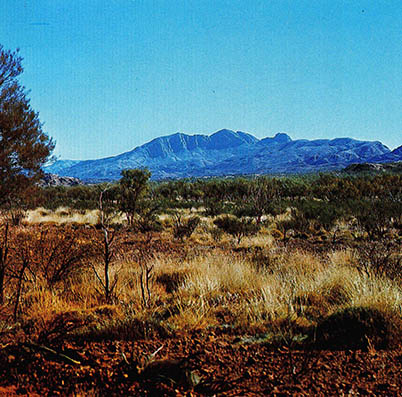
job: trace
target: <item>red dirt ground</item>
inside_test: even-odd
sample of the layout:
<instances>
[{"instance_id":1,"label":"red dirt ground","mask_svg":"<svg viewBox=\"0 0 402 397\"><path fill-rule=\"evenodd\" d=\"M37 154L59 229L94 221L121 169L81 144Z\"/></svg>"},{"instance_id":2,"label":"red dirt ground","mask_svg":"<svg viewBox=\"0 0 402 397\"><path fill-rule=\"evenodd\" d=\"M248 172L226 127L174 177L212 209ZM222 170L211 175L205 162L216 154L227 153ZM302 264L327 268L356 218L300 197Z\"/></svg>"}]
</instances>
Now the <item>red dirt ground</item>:
<instances>
[{"instance_id":1,"label":"red dirt ground","mask_svg":"<svg viewBox=\"0 0 402 397\"><path fill-rule=\"evenodd\" d=\"M249 344L239 343L239 337L210 331L183 335L161 340L138 340L130 342L110 341L99 343L64 343L56 347L57 355L33 345L11 344L0 349L0 395L10 395L53 396L57 395L106 396L263 396L296 396L350 396L354 395L393 396L402 395L402 347L389 351L303 351L283 348L275 349L259 343ZM140 358L153 353L162 346L161 350L156 354L154 363L149 365L139 376L136 367ZM200 381L195 387L187 380L190 373L198 375ZM60 353L74 359L77 363L68 362Z\"/></svg>"}]
</instances>

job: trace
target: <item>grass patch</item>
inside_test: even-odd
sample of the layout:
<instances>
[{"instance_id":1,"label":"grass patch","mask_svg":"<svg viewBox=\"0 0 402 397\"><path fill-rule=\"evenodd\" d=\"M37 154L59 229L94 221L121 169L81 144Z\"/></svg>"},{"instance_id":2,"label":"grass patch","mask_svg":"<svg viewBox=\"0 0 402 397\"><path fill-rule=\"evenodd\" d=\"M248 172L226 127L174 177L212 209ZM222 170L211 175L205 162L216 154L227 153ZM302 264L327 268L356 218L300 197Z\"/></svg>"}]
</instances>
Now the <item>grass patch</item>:
<instances>
[{"instance_id":1,"label":"grass patch","mask_svg":"<svg viewBox=\"0 0 402 397\"><path fill-rule=\"evenodd\" d=\"M378 348L390 346L392 338L400 340L398 329L401 319L402 293L399 281L366 271L362 272L356 264L359 259L353 249L334 250L324 255L285 245L275 241L268 233L243 239L240 247L221 245L212 248L197 244L191 239L183 243L172 240L170 233L155 234L150 241L128 230L124 231L116 242L116 254L109 270L110 280L117 280L114 295L106 306L95 271L102 275L102 262L97 254L90 254L90 249L98 235L96 229L82 227L69 230L77 234L75 241L78 248L83 246L90 255L84 256L57 282L49 284L43 266L31 266L24 275L21 291L18 320L29 335L38 340L56 340L64 335L97 340L125 338L166 337L180 331L204 330L212 327L231 330L235 333L246 334L266 333L271 343L312 343L313 337L318 346L340 348L365 348L369 342ZM38 245L38 232L46 228L45 237L57 241L66 226L32 226L24 226L23 238L31 252L40 252L47 259L46 249L52 251L52 244ZM15 303L15 282L13 278L7 285L3 310L12 314ZM151 269L148 282L144 285L144 265ZM18 253L19 241L10 241L14 253ZM158 248L151 253L149 246L154 238ZM357 330L354 336L350 323Z\"/></svg>"}]
</instances>

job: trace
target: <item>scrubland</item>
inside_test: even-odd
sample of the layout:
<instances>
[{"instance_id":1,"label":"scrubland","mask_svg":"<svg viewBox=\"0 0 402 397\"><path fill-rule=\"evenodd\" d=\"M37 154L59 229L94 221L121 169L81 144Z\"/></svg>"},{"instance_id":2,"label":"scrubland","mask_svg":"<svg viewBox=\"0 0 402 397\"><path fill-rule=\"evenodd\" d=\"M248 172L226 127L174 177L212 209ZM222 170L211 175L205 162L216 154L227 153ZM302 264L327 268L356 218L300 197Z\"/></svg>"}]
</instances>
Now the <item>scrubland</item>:
<instances>
[{"instance_id":1,"label":"scrubland","mask_svg":"<svg viewBox=\"0 0 402 397\"><path fill-rule=\"evenodd\" d=\"M316 387L317 393L350 392L358 383L363 391L382 395L381 390L374 389L375 379L359 379L365 364L370 374L388 385L382 394L389 395L402 387L396 375L400 369L399 363L381 372L376 366L401 353L402 306L400 213L393 214L386 226L349 216L339 216L329 222L320 214L308 217L309 208L297 211L290 205L268 213L257 213L257 221L250 215L211 214L209 205L190 206L140 216L131 225L122 211L62 207L33 209L16 218L3 211L0 235L0 285L1 289L0 336L2 358L0 392L81 395L258 395L307 393ZM348 374L341 374L326 385L324 379L343 365L356 372L354 384L345 385ZM45 379L58 371L62 372L47 385ZM267 368L282 375L270 376ZM67 378L73 385L66 387Z\"/></svg>"},{"instance_id":2,"label":"scrubland","mask_svg":"<svg viewBox=\"0 0 402 397\"><path fill-rule=\"evenodd\" d=\"M368 344L371 338L382 345L392 344L397 337L401 312L402 292L399 278L390 278L378 273L370 266L362 267L360 251L351 244L340 244L327 247L322 253L314 252L315 244L307 240L284 244L281 239L274 239L267 229L254 236L244 238L239 245L231 236L224 236L218 243L207 233L208 223L201 225L190 238L183 241L175 240L167 227L163 232L144 235L123 228L110 231L116 236L110 248L113 254L108 272L110 285L115 284L109 297L105 297L103 286L104 271L102 230L96 228L97 212L91 211L81 214L63 208L51 213L42 209L28 213L24 224L9 230L8 243L12 252L16 275L5 285L2 328L18 329L28 323L32 332L27 337L34 338L47 332L60 332L59 337L129 338L134 335L145 337L145 332L171 334L181 331L228 327L243 335L259 335L268 344L319 344L331 339L331 335L319 334L321 325L333 317L358 310L380 313L387 327L387 334L378 340L374 328L361 340L340 340L335 343L355 343ZM18 279L18 273L24 262L28 262L22 278ZM14 313L14 324L5 316L6 312ZM15 293L20 283L21 292L17 303ZM394 256L400 256L401 252L395 251ZM64 316L66 324L59 323Z\"/></svg>"}]
</instances>

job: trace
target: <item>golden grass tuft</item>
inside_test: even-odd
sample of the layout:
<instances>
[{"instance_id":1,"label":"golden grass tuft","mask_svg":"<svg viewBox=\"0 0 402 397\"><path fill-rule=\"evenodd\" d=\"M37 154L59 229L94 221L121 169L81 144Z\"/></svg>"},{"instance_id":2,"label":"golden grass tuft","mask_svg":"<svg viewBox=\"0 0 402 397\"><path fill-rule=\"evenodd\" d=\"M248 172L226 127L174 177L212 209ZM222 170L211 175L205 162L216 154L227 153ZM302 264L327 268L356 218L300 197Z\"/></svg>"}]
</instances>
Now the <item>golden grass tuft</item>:
<instances>
[{"instance_id":1,"label":"golden grass tuft","mask_svg":"<svg viewBox=\"0 0 402 397\"><path fill-rule=\"evenodd\" d=\"M38 208L34 210L29 210L24 221L29 224L37 224L48 223L59 224L59 225L71 223L80 224L95 225L99 223L99 210L91 210L79 211L64 207L60 207L53 211L42 208ZM112 219L112 222L117 223L123 223L125 219L124 215L119 215Z\"/></svg>"}]
</instances>

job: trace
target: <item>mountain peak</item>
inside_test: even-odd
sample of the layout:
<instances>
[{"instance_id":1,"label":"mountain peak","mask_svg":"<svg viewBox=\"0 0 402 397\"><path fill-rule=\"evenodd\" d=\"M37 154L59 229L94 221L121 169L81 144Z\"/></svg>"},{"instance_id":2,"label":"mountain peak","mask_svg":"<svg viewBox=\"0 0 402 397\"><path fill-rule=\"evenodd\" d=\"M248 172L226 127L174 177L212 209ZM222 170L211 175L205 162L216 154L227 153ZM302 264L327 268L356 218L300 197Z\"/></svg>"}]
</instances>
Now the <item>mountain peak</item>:
<instances>
[{"instance_id":1,"label":"mountain peak","mask_svg":"<svg viewBox=\"0 0 402 397\"><path fill-rule=\"evenodd\" d=\"M281 146L285 145L290 142L293 142L289 135L285 133L278 133L273 137L267 137L260 140L261 145L266 146L270 146L274 145L275 148L279 145Z\"/></svg>"},{"instance_id":2,"label":"mountain peak","mask_svg":"<svg viewBox=\"0 0 402 397\"><path fill-rule=\"evenodd\" d=\"M292 140L290 136L288 134L284 133L277 133L273 138L276 142L280 143L284 143L291 142Z\"/></svg>"},{"instance_id":3,"label":"mountain peak","mask_svg":"<svg viewBox=\"0 0 402 397\"><path fill-rule=\"evenodd\" d=\"M391 152L396 155L401 155L402 157L402 146L400 146L398 147Z\"/></svg>"},{"instance_id":4,"label":"mountain peak","mask_svg":"<svg viewBox=\"0 0 402 397\"><path fill-rule=\"evenodd\" d=\"M234 135L236 134L235 131L227 129L222 129L215 132L216 133L211 134L211 136L218 135Z\"/></svg>"},{"instance_id":5,"label":"mountain peak","mask_svg":"<svg viewBox=\"0 0 402 397\"><path fill-rule=\"evenodd\" d=\"M216 132L209 136L210 140L208 148L215 150L226 149L235 147L239 146L243 144L252 144L257 143L258 139L251 135L247 133L240 131L236 132L228 129L223 129Z\"/></svg>"}]
</instances>

